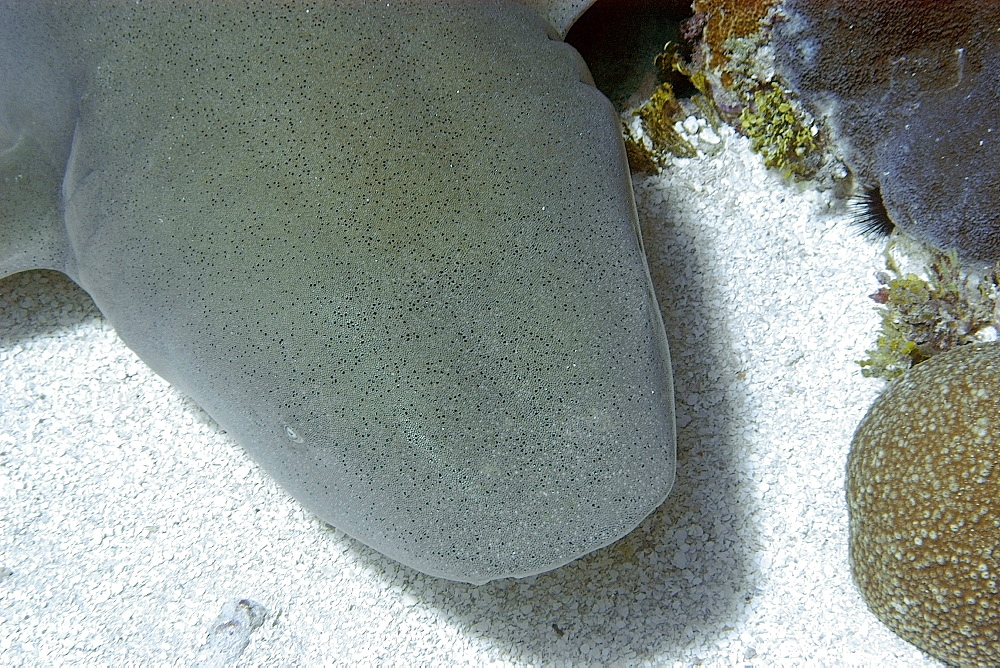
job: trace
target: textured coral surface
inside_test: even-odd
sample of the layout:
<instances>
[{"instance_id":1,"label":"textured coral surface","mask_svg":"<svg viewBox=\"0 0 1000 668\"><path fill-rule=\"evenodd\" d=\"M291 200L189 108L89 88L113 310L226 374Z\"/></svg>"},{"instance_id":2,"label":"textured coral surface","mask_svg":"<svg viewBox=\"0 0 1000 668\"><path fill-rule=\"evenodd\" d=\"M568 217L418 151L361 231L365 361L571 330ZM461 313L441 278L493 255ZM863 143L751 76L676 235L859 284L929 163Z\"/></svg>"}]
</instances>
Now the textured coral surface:
<instances>
[{"instance_id":1,"label":"textured coral surface","mask_svg":"<svg viewBox=\"0 0 1000 668\"><path fill-rule=\"evenodd\" d=\"M706 20L703 38L711 50L710 67L721 67L726 60L727 40L743 38L760 30L760 22L766 15L769 9L775 4L775 0L694 0L693 5L695 12L703 14Z\"/></svg>"},{"instance_id":2,"label":"textured coral surface","mask_svg":"<svg viewBox=\"0 0 1000 668\"><path fill-rule=\"evenodd\" d=\"M1000 383L1000 344L959 347L914 367L877 400L857 431L848 464L847 492L850 515L851 562L855 580L872 611L896 633L942 661L960 665L1000 665L1000 471L996 467L1000 451L1000 404L994 390Z\"/></svg>"}]
</instances>

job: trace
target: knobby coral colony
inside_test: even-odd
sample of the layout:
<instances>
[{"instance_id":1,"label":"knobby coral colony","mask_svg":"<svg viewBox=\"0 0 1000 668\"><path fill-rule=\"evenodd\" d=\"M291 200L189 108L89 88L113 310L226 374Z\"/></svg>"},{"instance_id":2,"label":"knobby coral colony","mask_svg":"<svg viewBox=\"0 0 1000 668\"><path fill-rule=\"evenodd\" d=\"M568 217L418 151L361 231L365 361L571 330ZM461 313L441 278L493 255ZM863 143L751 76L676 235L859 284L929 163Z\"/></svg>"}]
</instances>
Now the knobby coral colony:
<instances>
[{"instance_id":1,"label":"knobby coral colony","mask_svg":"<svg viewBox=\"0 0 1000 668\"><path fill-rule=\"evenodd\" d=\"M1000 381L1000 343L965 346L943 353L906 372L876 401L857 430L848 460L846 492L850 518L850 562L857 586L874 614L898 635L940 660L959 666L1000 666L1000 461L1000 404L995 397Z\"/></svg>"}]
</instances>

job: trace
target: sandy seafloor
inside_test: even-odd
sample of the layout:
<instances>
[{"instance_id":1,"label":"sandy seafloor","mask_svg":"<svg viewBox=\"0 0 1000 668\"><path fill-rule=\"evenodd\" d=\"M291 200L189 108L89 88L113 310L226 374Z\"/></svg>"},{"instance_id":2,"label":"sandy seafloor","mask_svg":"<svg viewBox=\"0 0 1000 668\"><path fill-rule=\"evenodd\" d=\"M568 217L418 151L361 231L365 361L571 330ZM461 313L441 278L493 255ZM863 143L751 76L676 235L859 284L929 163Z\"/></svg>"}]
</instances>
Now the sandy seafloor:
<instances>
[{"instance_id":1,"label":"sandy seafloor","mask_svg":"<svg viewBox=\"0 0 1000 668\"><path fill-rule=\"evenodd\" d=\"M850 228L848 207L823 193L790 185L764 169L745 141L725 130L716 155L676 161L660 178L634 178L646 246L672 349L679 426L678 483L666 503L624 540L551 573L477 587L433 579L395 563L320 522L281 491L203 412L151 372L122 344L85 295L55 273L29 272L0 281L0 652L3 665L191 665L226 601L256 600L270 612L236 666L340 665L936 665L882 626L867 610L848 574L844 468L853 430L883 384L863 377L855 363L871 345L878 319L870 298L882 252Z\"/></svg>"}]
</instances>

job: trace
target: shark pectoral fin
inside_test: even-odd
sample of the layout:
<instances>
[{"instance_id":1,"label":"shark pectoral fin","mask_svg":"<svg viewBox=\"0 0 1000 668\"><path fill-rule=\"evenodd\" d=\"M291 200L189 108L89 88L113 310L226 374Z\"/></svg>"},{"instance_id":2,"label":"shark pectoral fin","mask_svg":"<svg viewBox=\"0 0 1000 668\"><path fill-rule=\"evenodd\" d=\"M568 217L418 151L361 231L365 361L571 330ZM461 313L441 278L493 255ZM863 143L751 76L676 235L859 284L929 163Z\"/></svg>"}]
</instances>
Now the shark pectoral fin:
<instances>
[{"instance_id":1,"label":"shark pectoral fin","mask_svg":"<svg viewBox=\"0 0 1000 668\"><path fill-rule=\"evenodd\" d=\"M596 0L523 0L523 4L532 8L547 21L558 35L560 39L564 38L574 23Z\"/></svg>"},{"instance_id":2,"label":"shark pectoral fin","mask_svg":"<svg viewBox=\"0 0 1000 668\"><path fill-rule=\"evenodd\" d=\"M59 199L61 175L44 160L40 145L26 130L0 122L0 277L30 269L41 268L64 270L68 251L67 237L63 225Z\"/></svg>"},{"instance_id":3,"label":"shark pectoral fin","mask_svg":"<svg viewBox=\"0 0 1000 668\"><path fill-rule=\"evenodd\" d=\"M59 3L36 3L0 2L0 48L4 54L0 61L0 277L37 267L67 272L70 253L62 210L61 189L75 123L79 115L80 92L86 60L78 49L73 56L72 44L77 33L72 15Z\"/></svg>"}]
</instances>

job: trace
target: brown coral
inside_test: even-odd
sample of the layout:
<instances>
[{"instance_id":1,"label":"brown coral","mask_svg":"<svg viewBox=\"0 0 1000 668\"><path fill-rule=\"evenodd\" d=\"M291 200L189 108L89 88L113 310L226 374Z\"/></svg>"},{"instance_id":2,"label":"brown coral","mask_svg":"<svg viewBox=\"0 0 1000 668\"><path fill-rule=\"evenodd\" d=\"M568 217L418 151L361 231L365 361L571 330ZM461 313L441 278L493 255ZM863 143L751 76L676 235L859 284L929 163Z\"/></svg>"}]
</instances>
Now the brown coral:
<instances>
[{"instance_id":1,"label":"brown coral","mask_svg":"<svg viewBox=\"0 0 1000 668\"><path fill-rule=\"evenodd\" d=\"M771 7L775 4L775 0L694 0L693 7L695 12L705 17L703 40L712 52L707 66L713 69L722 67L728 58L724 44L726 40L746 37L761 30L761 22Z\"/></svg>"},{"instance_id":2,"label":"brown coral","mask_svg":"<svg viewBox=\"0 0 1000 668\"><path fill-rule=\"evenodd\" d=\"M848 463L847 497L850 514L850 558L855 581L872 612L897 634L937 658L957 666L1000 665L1000 466L1000 401L996 393L1000 383L1000 343L961 347L941 354L911 369L877 400L857 430Z\"/></svg>"}]
</instances>

